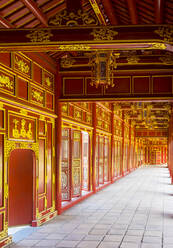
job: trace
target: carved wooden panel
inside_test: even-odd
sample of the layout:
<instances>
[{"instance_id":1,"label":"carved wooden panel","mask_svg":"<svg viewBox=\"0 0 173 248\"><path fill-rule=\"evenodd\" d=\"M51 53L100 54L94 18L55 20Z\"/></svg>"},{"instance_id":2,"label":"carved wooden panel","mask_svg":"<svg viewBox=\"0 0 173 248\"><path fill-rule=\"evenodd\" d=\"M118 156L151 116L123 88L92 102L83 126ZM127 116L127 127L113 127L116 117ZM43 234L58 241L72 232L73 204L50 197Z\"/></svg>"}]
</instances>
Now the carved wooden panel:
<instances>
[{"instance_id":1,"label":"carved wooden panel","mask_svg":"<svg viewBox=\"0 0 173 248\"><path fill-rule=\"evenodd\" d=\"M54 89L54 75L51 73L45 70L42 71L43 84L45 87L46 88L49 90L53 91Z\"/></svg>"},{"instance_id":2,"label":"carved wooden panel","mask_svg":"<svg viewBox=\"0 0 173 248\"><path fill-rule=\"evenodd\" d=\"M45 141L44 139L40 139L39 142L39 174L38 172L39 176L39 185L38 190L39 194L44 193L45 191Z\"/></svg>"},{"instance_id":3,"label":"carved wooden panel","mask_svg":"<svg viewBox=\"0 0 173 248\"><path fill-rule=\"evenodd\" d=\"M62 200L70 200L70 165L69 161L70 162L69 158L70 154L69 152L70 140L70 136L69 129L63 128L62 131L62 141L61 158L61 184Z\"/></svg>"},{"instance_id":4,"label":"carved wooden panel","mask_svg":"<svg viewBox=\"0 0 173 248\"><path fill-rule=\"evenodd\" d=\"M84 95L84 78L77 77L75 78L69 78L65 77L67 78L63 78L63 95L65 96L69 96L71 95L76 96L80 96Z\"/></svg>"},{"instance_id":5,"label":"carved wooden panel","mask_svg":"<svg viewBox=\"0 0 173 248\"><path fill-rule=\"evenodd\" d=\"M109 181L109 140L110 139L106 138L104 140L104 181L107 182Z\"/></svg>"},{"instance_id":6,"label":"carved wooden panel","mask_svg":"<svg viewBox=\"0 0 173 248\"><path fill-rule=\"evenodd\" d=\"M46 176L47 180L47 208L50 208L52 205L52 178L53 166L52 153L52 149L53 141L52 136L53 134L52 125L51 123L47 123L47 169L46 167L47 171L47 178Z\"/></svg>"},{"instance_id":7,"label":"carved wooden panel","mask_svg":"<svg viewBox=\"0 0 173 248\"><path fill-rule=\"evenodd\" d=\"M0 134L0 207L3 207L4 205L4 193L3 195L4 189L4 135L2 134Z\"/></svg>"},{"instance_id":8,"label":"carved wooden panel","mask_svg":"<svg viewBox=\"0 0 173 248\"><path fill-rule=\"evenodd\" d=\"M27 58L18 53L13 53L12 60L12 62L14 70L22 74L23 74L28 77L31 77L31 61Z\"/></svg>"},{"instance_id":9,"label":"carved wooden panel","mask_svg":"<svg viewBox=\"0 0 173 248\"><path fill-rule=\"evenodd\" d=\"M33 62L33 70L32 68L33 72L32 78L33 76L33 81L39 84L42 84L42 68L37 64Z\"/></svg>"},{"instance_id":10,"label":"carved wooden panel","mask_svg":"<svg viewBox=\"0 0 173 248\"><path fill-rule=\"evenodd\" d=\"M89 175L90 169L89 152L89 134L85 132L82 132L82 189L85 190L89 190Z\"/></svg>"},{"instance_id":11,"label":"carved wooden panel","mask_svg":"<svg viewBox=\"0 0 173 248\"><path fill-rule=\"evenodd\" d=\"M82 164L81 157L81 150L82 146L81 141L81 132L76 130L73 131L72 146L72 197L80 196L81 194L81 162Z\"/></svg>"},{"instance_id":12,"label":"carved wooden panel","mask_svg":"<svg viewBox=\"0 0 173 248\"><path fill-rule=\"evenodd\" d=\"M4 91L8 93L9 94L10 94L14 95L15 89L15 79L14 75L11 74L4 71L5 70L0 69L0 91Z\"/></svg>"},{"instance_id":13,"label":"carved wooden panel","mask_svg":"<svg viewBox=\"0 0 173 248\"><path fill-rule=\"evenodd\" d=\"M4 110L1 110L0 108L0 130L4 129L5 127L5 115Z\"/></svg>"},{"instance_id":14,"label":"carved wooden panel","mask_svg":"<svg viewBox=\"0 0 173 248\"><path fill-rule=\"evenodd\" d=\"M31 86L30 89L30 97L31 101L39 105L44 106L44 91L35 87Z\"/></svg>"},{"instance_id":15,"label":"carved wooden panel","mask_svg":"<svg viewBox=\"0 0 173 248\"><path fill-rule=\"evenodd\" d=\"M31 118L30 118L10 112L9 113L8 118L9 130L8 135L9 139L14 140L21 140L30 141L34 142L36 139L36 120Z\"/></svg>"},{"instance_id":16,"label":"carved wooden panel","mask_svg":"<svg viewBox=\"0 0 173 248\"><path fill-rule=\"evenodd\" d=\"M24 79L23 78L17 77L17 91L16 93L17 97L27 100L28 100L28 82Z\"/></svg>"}]
</instances>

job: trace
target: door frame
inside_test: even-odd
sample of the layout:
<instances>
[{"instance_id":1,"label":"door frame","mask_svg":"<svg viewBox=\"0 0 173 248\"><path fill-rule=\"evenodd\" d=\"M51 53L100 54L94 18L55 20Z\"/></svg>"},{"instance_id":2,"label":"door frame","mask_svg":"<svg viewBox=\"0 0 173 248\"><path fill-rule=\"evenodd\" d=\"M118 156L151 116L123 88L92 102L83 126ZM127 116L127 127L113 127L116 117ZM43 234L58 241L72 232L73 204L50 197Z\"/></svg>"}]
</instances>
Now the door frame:
<instances>
[{"instance_id":1,"label":"door frame","mask_svg":"<svg viewBox=\"0 0 173 248\"><path fill-rule=\"evenodd\" d=\"M33 209L32 218L32 222L36 220L37 218L37 203L36 199L38 186L38 166L39 150L39 146L38 142L34 143L31 142L17 141L8 140L6 137L4 140L4 162L5 166L4 181L5 182L4 185L5 189L4 198L3 200L8 202L8 209L9 207L9 163L10 155L13 150L20 149L31 150L33 154L33 204L32 202ZM8 217L10 216L7 216L6 224L7 223L8 225ZM8 230L8 226L7 224L7 228Z\"/></svg>"}]
</instances>

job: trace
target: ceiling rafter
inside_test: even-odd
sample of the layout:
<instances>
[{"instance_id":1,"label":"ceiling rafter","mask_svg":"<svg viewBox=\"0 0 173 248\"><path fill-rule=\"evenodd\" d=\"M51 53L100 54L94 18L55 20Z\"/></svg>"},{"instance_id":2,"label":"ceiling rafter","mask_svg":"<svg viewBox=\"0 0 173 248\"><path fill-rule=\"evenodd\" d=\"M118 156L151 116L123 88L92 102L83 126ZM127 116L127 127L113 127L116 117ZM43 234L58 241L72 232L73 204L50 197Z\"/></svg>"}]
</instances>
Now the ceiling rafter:
<instances>
[{"instance_id":1,"label":"ceiling rafter","mask_svg":"<svg viewBox=\"0 0 173 248\"><path fill-rule=\"evenodd\" d=\"M102 0L102 3L104 7L106 14L108 17L110 21L111 25L117 25L118 23L117 17L116 17L114 8L113 7L112 2L109 0Z\"/></svg>"},{"instance_id":2,"label":"ceiling rafter","mask_svg":"<svg viewBox=\"0 0 173 248\"><path fill-rule=\"evenodd\" d=\"M163 22L164 5L164 0L155 0L155 20L156 24L162 24Z\"/></svg>"},{"instance_id":3,"label":"ceiling rafter","mask_svg":"<svg viewBox=\"0 0 173 248\"><path fill-rule=\"evenodd\" d=\"M28 9L32 12L35 17L39 19L42 24L47 27L48 27L47 19L46 17L38 7L36 3L32 0L21 0Z\"/></svg>"},{"instance_id":4,"label":"ceiling rafter","mask_svg":"<svg viewBox=\"0 0 173 248\"><path fill-rule=\"evenodd\" d=\"M138 18L136 4L136 0L127 0L128 7L131 19L132 24L138 24Z\"/></svg>"},{"instance_id":5,"label":"ceiling rafter","mask_svg":"<svg viewBox=\"0 0 173 248\"><path fill-rule=\"evenodd\" d=\"M94 12L98 19L100 23L100 24L105 25L106 25L106 21L104 16L103 15L99 6L97 2L97 0L89 0L92 7L94 11Z\"/></svg>"},{"instance_id":6,"label":"ceiling rafter","mask_svg":"<svg viewBox=\"0 0 173 248\"><path fill-rule=\"evenodd\" d=\"M16 28L11 24L7 21L7 20L0 16L0 24L4 26L6 28Z\"/></svg>"}]
</instances>

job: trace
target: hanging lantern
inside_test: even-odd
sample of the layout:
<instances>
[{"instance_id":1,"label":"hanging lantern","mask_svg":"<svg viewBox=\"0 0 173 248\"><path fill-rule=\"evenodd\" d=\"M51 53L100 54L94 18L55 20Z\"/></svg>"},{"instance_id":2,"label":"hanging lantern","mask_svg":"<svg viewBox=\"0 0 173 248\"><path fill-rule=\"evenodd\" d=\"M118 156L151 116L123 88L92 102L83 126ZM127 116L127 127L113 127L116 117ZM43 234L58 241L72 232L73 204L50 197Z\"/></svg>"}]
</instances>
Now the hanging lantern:
<instances>
[{"instance_id":1,"label":"hanging lantern","mask_svg":"<svg viewBox=\"0 0 173 248\"><path fill-rule=\"evenodd\" d=\"M99 85L103 85L106 88L110 87L114 87L114 70L117 66L116 62L116 58L119 57L119 54L113 54L112 52L108 52L105 51L101 52L97 52L93 54L92 55L90 59L91 69L91 85L96 87L97 89Z\"/></svg>"}]
</instances>

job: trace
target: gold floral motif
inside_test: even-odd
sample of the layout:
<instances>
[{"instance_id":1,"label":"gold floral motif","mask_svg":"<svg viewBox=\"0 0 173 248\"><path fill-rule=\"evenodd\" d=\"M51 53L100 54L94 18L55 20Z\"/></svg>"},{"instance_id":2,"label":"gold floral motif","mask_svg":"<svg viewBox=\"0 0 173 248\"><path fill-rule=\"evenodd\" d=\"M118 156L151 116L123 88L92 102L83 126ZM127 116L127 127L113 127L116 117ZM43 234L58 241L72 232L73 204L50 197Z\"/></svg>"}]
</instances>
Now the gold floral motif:
<instances>
[{"instance_id":1,"label":"gold floral motif","mask_svg":"<svg viewBox=\"0 0 173 248\"><path fill-rule=\"evenodd\" d=\"M67 104L63 104L65 105L62 105L62 111L63 113L67 113L68 109L68 108Z\"/></svg>"},{"instance_id":2,"label":"gold floral motif","mask_svg":"<svg viewBox=\"0 0 173 248\"><path fill-rule=\"evenodd\" d=\"M162 37L164 41L169 42L173 42L173 25L168 25L170 26L163 27L159 27L159 29L154 31L156 33L161 37Z\"/></svg>"},{"instance_id":3,"label":"gold floral motif","mask_svg":"<svg viewBox=\"0 0 173 248\"><path fill-rule=\"evenodd\" d=\"M173 58L171 54L166 54L166 56L160 57L159 60L161 60L164 64L169 65L173 64Z\"/></svg>"},{"instance_id":4,"label":"gold floral motif","mask_svg":"<svg viewBox=\"0 0 173 248\"><path fill-rule=\"evenodd\" d=\"M38 101L42 103L43 101L43 95L42 97L41 92L34 90L32 92L32 97L37 101Z\"/></svg>"},{"instance_id":5,"label":"gold floral motif","mask_svg":"<svg viewBox=\"0 0 173 248\"><path fill-rule=\"evenodd\" d=\"M80 50L78 51L85 50L89 50L92 48L88 45L82 44L76 44L78 45L75 44L73 45L60 45L59 44L58 49L68 51L75 51Z\"/></svg>"},{"instance_id":6,"label":"gold floral motif","mask_svg":"<svg viewBox=\"0 0 173 248\"><path fill-rule=\"evenodd\" d=\"M49 88L52 84L51 79L50 81L50 77L46 77L45 80L46 83Z\"/></svg>"},{"instance_id":7,"label":"gold floral motif","mask_svg":"<svg viewBox=\"0 0 173 248\"><path fill-rule=\"evenodd\" d=\"M167 46L165 44L161 43L152 43L152 45L150 49L158 49L165 50Z\"/></svg>"},{"instance_id":8,"label":"gold floral motif","mask_svg":"<svg viewBox=\"0 0 173 248\"><path fill-rule=\"evenodd\" d=\"M76 110L74 113L75 117L76 118L80 120L82 119L82 113L81 112Z\"/></svg>"},{"instance_id":9,"label":"gold floral motif","mask_svg":"<svg viewBox=\"0 0 173 248\"><path fill-rule=\"evenodd\" d=\"M69 68L77 61L71 57L65 57L67 58L62 58L61 61L61 67L64 68Z\"/></svg>"},{"instance_id":10,"label":"gold floral motif","mask_svg":"<svg viewBox=\"0 0 173 248\"><path fill-rule=\"evenodd\" d=\"M52 32L49 30L36 30L34 31L30 31L30 34L27 34L26 37L30 39L31 42L48 42L50 41L50 37L54 35L50 33Z\"/></svg>"},{"instance_id":11,"label":"gold floral motif","mask_svg":"<svg viewBox=\"0 0 173 248\"><path fill-rule=\"evenodd\" d=\"M61 12L57 14L52 18L50 19L49 24L55 25L58 26L69 26L86 25L97 25L98 23L98 21L96 17L91 13L86 12L79 9L76 13L72 12L68 13L66 10Z\"/></svg>"},{"instance_id":12,"label":"gold floral motif","mask_svg":"<svg viewBox=\"0 0 173 248\"><path fill-rule=\"evenodd\" d=\"M139 61L140 60L139 56L134 55L130 55L132 56L127 57L128 64L137 64Z\"/></svg>"},{"instance_id":13,"label":"gold floral motif","mask_svg":"<svg viewBox=\"0 0 173 248\"><path fill-rule=\"evenodd\" d=\"M29 71L29 66L21 59L20 61L16 55L15 60L15 64L17 64L18 68L18 70L22 71L20 72L28 73Z\"/></svg>"},{"instance_id":14,"label":"gold floral motif","mask_svg":"<svg viewBox=\"0 0 173 248\"><path fill-rule=\"evenodd\" d=\"M22 115L27 115L28 113L25 109L21 109L20 112Z\"/></svg>"},{"instance_id":15,"label":"gold floral motif","mask_svg":"<svg viewBox=\"0 0 173 248\"><path fill-rule=\"evenodd\" d=\"M114 36L118 35L118 32L111 29L112 28L102 27L104 28L94 29L93 30L90 34L94 36L94 40L113 40L114 38Z\"/></svg>"},{"instance_id":16,"label":"gold floral motif","mask_svg":"<svg viewBox=\"0 0 173 248\"><path fill-rule=\"evenodd\" d=\"M0 87L5 87L9 89L9 90L13 90L14 85L13 87L13 81L11 81L9 77L4 75L0 75Z\"/></svg>"},{"instance_id":17,"label":"gold floral motif","mask_svg":"<svg viewBox=\"0 0 173 248\"><path fill-rule=\"evenodd\" d=\"M22 138L20 137L25 138L32 139L33 135L32 131L31 130L31 123L29 123L28 127L28 131L26 131L25 124L26 124L26 120L24 119L21 120L21 128L19 131L18 126L19 121L15 119L13 121L14 125L14 128L12 130L12 134L14 138Z\"/></svg>"}]
</instances>

